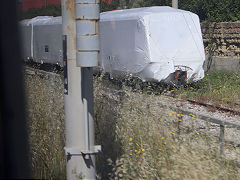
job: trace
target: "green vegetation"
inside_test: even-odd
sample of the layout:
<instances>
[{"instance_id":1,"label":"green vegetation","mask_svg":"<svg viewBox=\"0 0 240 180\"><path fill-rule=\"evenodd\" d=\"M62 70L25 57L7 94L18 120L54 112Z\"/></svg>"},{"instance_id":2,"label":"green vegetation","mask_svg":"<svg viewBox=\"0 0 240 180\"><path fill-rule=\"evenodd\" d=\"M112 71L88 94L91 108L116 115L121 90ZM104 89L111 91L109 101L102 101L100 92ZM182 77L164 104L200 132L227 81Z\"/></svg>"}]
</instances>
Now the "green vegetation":
<instances>
[{"instance_id":1,"label":"green vegetation","mask_svg":"<svg viewBox=\"0 0 240 180\"><path fill-rule=\"evenodd\" d=\"M179 8L181 9L190 11L195 13L199 15L201 21L219 22L232 21L236 21L240 20L240 1L238 0L210 0L212 1L206 0L182 0L180 1L179 2ZM121 9L124 8L149 7L147 6L171 6L172 0L130 0L113 0L112 4L108 4L107 2L103 2L101 3L101 7L102 11L107 11L119 8Z\"/></svg>"},{"instance_id":2,"label":"green vegetation","mask_svg":"<svg viewBox=\"0 0 240 180\"><path fill-rule=\"evenodd\" d=\"M240 107L240 72L230 73L232 72L222 71L213 71L205 74L205 78L199 81L176 90L176 92L172 91L173 94L178 94L183 98L193 99L197 100L201 102L210 103L214 104L219 105L234 107Z\"/></svg>"},{"instance_id":3,"label":"green vegetation","mask_svg":"<svg viewBox=\"0 0 240 180\"><path fill-rule=\"evenodd\" d=\"M219 22L232 21L236 21L240 20L240 1L238 0L189 0L185 0L183 1L179 1L179 5L180 9L188 10L195 13L199 15L201 21Z\"/></svg>"},{"instance_id":4,"label":"green vegetation","mask_svg":"<svg viewBox=\"0 0 240 180\"><path fill-rule=\"evenodd\" d=\"M232 21L240 21L240 0L210 0L212 1L206 0L180 0L179 3L179 8L185 10L193 12L199 15L201 21L219 22ZM107 0L105 1L101 1L101 11L109 11L118 9L129 8L143 7L154 6L171 6L171 0L117 0L113 0L110 4L108 0ZM61 16L61 7L58 5L50 5L47 7L29 9L28 11L22 13L21 19L27 19L32 18L38 16Z\"/></svg>"},{"instance_id":5,"label":"green vegetation","mask_svg":"<svg viewBox=\"0 0 240 180\"><path fill-rule=\"evenodd\" d=\"M238 0L210 0L212 1L206 0L180 0L179 3L179 8L181 9L190 11L195 13L198 14L202 22L203 21L219 22L224 21L236 21L240 20L240 1ZM146 1L142 0L135 0L135 3L132 5L137 7L152 6L171 6L171 0L150 0Z\"/></svg>"}]
</instances>

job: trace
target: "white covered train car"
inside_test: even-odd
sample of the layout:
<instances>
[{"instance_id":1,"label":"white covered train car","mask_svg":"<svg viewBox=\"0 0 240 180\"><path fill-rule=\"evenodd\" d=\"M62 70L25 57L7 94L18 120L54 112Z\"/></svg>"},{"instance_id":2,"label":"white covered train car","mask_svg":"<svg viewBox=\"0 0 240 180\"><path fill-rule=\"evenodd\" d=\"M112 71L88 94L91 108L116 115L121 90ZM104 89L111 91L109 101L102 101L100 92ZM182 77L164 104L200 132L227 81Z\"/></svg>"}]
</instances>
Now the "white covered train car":
<instances>
[{"instance_id":1,"label":"white covered train car","mask_svg":"<svg viewBox=\"0 0 240 180\"><path fill-rule=\"evenodd\" d=\"M20 24L21 40L22 44L21 48L22 52L22 58L26 60L27 59L31 59L36 62L40 63L44 63L57 64L63 67L62 46L62 17L43 16L39 16L34 18L21 21Z\"/></svg>"},{"instance_id":2,"label":"white covered train car","mask_svg":"<svg viewBox=\"0 0 240 180\"><path fill-rule=\"evenodd\" d=\"M199 17L195 14L190 12L169 7L148 7L146 8L140 8L114 11L101 13L100 20L100 42L101 64L104 70L112 75L133 74L131 75L139 77L144 81L162 81L160 80L172 81L173 79L180 80L184 79L188 82L198 80L204 77L203 64L205 60L205 56L201 30L200 26Z\"/></svg>"}]
</instances>

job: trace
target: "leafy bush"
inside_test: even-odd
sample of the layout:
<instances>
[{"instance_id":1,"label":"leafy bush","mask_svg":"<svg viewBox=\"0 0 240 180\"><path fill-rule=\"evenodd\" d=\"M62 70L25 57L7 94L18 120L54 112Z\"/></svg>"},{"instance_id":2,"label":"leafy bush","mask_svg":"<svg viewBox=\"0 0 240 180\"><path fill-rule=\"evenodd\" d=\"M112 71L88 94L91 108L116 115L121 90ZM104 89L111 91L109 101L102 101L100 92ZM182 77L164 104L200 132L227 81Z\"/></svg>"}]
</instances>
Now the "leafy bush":
<instances>
[{"instance_id":1,"label":"leafy bush","mask_svg":"<svg viewBox=\"0 0 240 180\"><path fill-rule=\"evenodd\" d=\"M204 0L185 0L183 1L179 1L179 8L193 12L199 15L201 21L219 22L230 21L240 21L240 0L210 0L212 1ZM171 6L171 0L147 0L149 1L141 0L114 0L110 1L104 0L106 1L101 1L100 8L101 8L101 12L108 11L125 8L143 7L154 6ZM29 10L22 13L21 19L28 19L33 17L46 15L47 16L61 16L61 5L49 5L48 7L36 8L29 9Z\"/></svg>"},{"instance_id":2,"label":"leafy bush","mask_svg":"<svg viewBox=\"0 0 240 180\"><path fill-rule=\"evenodd\" d=\"M240 1L238 0L210 0L212 1L204 0L187 0L183 1L179 1L179 7L182 9L188 10L195 13L199 15L200 19L203 21L219 22L228 21L236 21L240 20Z\"/></svg>"},{"instance_id":3,"label":"leafy bush","mask_svg":"<svg viewBox=\"0 0 240 180\"><path fill-rule=\"evenodd\" d=\"M240 1L238 0L210 0L212 1L206 0L187 0L181 1L179 0L179 8L181 9L188 10L197 14L198 14L202 22L203 21L219 22L224 21L236 21L240 20ZM113 0L112 4L104 3L102 1L102 11L106 11L110 10L115 9L118 7L124 7L120 4L124 4L127 8L138 7L159 6L171 6L172 1L170 0L147 0L149 1L141 0Z\"/></svg>"}]
</instances>

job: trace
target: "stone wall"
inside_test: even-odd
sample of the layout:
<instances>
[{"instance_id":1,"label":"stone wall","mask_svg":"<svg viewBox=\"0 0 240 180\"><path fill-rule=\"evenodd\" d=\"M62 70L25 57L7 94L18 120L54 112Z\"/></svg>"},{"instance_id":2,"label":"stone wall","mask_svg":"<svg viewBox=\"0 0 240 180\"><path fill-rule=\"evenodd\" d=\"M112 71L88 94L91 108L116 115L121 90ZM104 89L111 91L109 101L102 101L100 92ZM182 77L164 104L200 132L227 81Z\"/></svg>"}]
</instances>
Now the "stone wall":
<instances>
[{"instance_id":1,"label":"stone wall","mask_svg":"<svg viewBox=\"0 0 240 180\"><path fill-rule=\"evenodd\" d=\"M212 56L238 58L240 57L240 22L221 22L219 23L201 23L201 26L203 35L203 39L206 53L211 55Z\"/></svg>"}]
</instances>

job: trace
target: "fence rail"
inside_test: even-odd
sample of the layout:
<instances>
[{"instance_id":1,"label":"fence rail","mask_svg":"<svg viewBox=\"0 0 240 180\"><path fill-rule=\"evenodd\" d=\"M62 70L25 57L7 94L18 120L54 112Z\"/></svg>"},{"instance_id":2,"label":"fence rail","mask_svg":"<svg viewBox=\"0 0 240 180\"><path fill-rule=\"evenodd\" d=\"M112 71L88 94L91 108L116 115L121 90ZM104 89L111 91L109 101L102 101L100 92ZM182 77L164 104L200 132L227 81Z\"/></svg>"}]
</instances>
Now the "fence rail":
<instances>
[{"instance_id":1,"label":"fence rail","mask_svg":"<svg viewBox=\"0 0 240 180\"><path fill-rule=\"evenodd\" d=\"M196 113L192 111L189 111L174 107L165 105L161 103L158 103L161 107L168 108L176 112L178 112L184 115L194 114L197 118L205 121L220 125L220 134L219 138L220 144L220 155L224 155L225 135L225 128L235 128L240 129L240 124L239 124L228 122L225 121L220 119L214 118ZM232 141L231 143L233 143Z\"/></svg>"}]
</instances>

